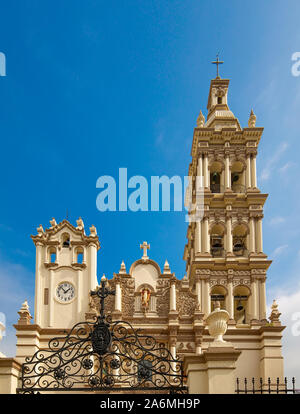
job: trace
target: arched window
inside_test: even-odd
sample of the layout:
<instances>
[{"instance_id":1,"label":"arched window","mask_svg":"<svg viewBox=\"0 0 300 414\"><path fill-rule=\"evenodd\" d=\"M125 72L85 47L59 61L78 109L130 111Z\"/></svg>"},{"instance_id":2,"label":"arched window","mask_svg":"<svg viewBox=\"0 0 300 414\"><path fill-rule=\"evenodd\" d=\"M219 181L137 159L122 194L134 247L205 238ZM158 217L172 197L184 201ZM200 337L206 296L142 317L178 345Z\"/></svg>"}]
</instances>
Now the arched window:
<instances>
[{"instance_id":1,"label":"arched window","mask_svg":"<svg viewBox=\"0 0 300 414\"><path fill-rule=\"evenodd\" d=\"M56 263L56 248L54 247L50 247L48 251L48 262L51 263Z\"/></svg>"},{"instance_id":2,"label":"arched window","mask_svg":"<svg viewBox=\"0 0 300 414\"><path fill-rule=\"evenodd\" d=\"M210 166L210 188L213 193L219 193L224 192L224 188L222 184L222 164L218 161L214 161Z\"/></svg>"},{"instance_id":3,"label":"arched window","mask_svg":"<svg viewBox=\"0 0 300 414\"><path fill-rule=\"evenodd\" d=\"M78 247L76 250L76 262L80 264L82 264L84 260L84 251L82 247Z\"/></svg>"},{"instance_id":4,"label":"arched window","mask_svg":"<svg viewBox=\"0 0 300 414\"><path fill-rule=\"evenodd\" d=\"M240 286L239 284L234 290L234 318L237 324L246 324L250 323L250 319L248 306L249 302L248 300L250 293L249 288L245 286Z\"/></svg>"},{"instance_id":5,"label":"arched window","mask_svg":"<svg viewBox=\"0 0 300 414\"><path fill-rule=\"evenodd\" d=\"M231 188L233 192L237 193L241 193L245 192L245 187L244 166L242 162L238 161L234 162L231 168Z\"/></svg>"},{"instance_id":6,"label":"arched window","mask_svg":"<svg viewBox=\"0 0 300 414\"><path fill-rule=\"evenodd\" d=\"M247 236L248 230L245 224L240 224L236 226L235 227L232 234L233 236L233 253L237 256L245 256L248 254L247 245Z\"/></svg>"},{"instance_id":7,"label":"arched window","mask_svg":"<svg viewBox=\"0 0 300 414\"><path fill-rule=\"evenodd\" d=\"M70 237L68 233L64 233L62 237L62 247L67 248L70 246Z\"/></svg>"},{"instance_id":8,"label":"arched window","mask_svg":"<svg viewBox=\"0 0 300 414\"><path fill-rule=\"evenodd\" d=\"M219 224L215 224L211 229L210 239L211 249L211 253L213 257L223 257L224 255L224 227Z\"/></svg>"},{"instance_id":9,"label":"arched window","mask_svg":"<svg viewBox=\"0 0 300 414\"><path fill-rule=\"evenodd\" d=\"M211 290L211 295L210 293L211 299L211 309L213 312L215 302L220 302L220 305L221 309L226 309L225 305L226 301L227 290L223 286L215 285Z\"/></svg>"}]
</instances>

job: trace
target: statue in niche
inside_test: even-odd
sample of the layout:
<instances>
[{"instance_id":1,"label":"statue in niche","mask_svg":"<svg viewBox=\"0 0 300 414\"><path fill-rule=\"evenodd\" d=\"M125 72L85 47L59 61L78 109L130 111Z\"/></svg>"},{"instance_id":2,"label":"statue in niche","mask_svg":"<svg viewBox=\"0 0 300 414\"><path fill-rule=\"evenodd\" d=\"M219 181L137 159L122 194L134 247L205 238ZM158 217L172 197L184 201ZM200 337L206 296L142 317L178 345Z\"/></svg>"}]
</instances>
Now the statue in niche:
<instances>
[{"instance_id":1,"label":"statue in niche","mask_svg":"<svg viewBox=\"0 0 300 414\"><path fill-rule=\"evenodd\" d=\"M141 292L141 303L144 310L147 310L149 307L151 292L148 288L143 288Z\"/></svg>"}]
</instances>

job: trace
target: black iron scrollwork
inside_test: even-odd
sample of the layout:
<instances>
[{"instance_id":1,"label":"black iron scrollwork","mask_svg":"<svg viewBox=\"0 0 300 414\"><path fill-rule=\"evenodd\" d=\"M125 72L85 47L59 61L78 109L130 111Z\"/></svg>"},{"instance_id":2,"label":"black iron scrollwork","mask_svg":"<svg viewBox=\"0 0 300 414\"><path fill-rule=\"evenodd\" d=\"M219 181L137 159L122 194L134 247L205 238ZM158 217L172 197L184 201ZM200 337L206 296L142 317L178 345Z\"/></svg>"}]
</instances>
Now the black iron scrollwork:
<instances>
[{"instance_id":1,"label":"black iron scrollwork","mask_svg":"<svg viewBox=\"0 0 300 414\"><path fill-rule=\"evenodd\" d=\"M47 350L39 350L31 357L27 357L22 367L21 387L18 392L30 393L69 390L79 391L116 389L122 390L131 389L156 389L168 391L172 393L185 392L183 369L181 360L173 357L167 348L158 344L154 337L142 334L139 330L135 330L129 322L121 321L112 322L105 318L104 300L110 294L115 294L106 288L105 281L101 281L100 289L90 293L97 295L100 299L100 315L95 322L82 322L75 325L65 337L56 337L49 341Z\"/></svg>"}]
</instances>

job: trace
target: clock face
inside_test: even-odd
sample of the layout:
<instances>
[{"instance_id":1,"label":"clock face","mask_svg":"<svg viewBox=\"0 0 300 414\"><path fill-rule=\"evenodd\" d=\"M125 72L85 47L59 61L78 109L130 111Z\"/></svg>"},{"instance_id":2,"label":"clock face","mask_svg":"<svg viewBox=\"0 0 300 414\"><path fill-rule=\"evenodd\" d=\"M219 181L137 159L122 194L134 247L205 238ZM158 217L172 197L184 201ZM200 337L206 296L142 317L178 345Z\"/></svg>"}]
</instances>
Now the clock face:
<instances>
[{"instance_id":1,"label":"clock face","mask_svg":"<svg viewBox=\"0 0 300 414\"><path fill-rule=\"evenodd\" d=\"M56 295L58 299L60 302L67 303L71 301L75 296L75 289L73 285L71 283L67 282L63 282L58 285L56 289Z\"/></svg>"}]
</instances>

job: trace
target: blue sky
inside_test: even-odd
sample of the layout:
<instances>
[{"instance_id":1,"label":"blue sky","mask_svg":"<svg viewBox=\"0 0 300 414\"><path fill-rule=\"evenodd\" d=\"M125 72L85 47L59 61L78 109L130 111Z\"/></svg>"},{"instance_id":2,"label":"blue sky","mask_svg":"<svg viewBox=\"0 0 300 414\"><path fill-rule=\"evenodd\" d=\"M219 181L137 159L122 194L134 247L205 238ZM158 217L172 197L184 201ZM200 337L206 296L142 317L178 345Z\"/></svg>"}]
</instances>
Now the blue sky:
<instances>
[{"instance_id":1,"label":"blue sky","mask_svg":"<svg viewBox=\"0 0 300 414\"><path fill-rule=\"evenodd\" d=\"M33 311L35 249L30 237L40 223L46 228L53 216L59 222L68 215L72 224L81 215L87 228L93 223L97 228L102 247L98 255L98 274L110 276L119 269L121 259L129 267L141 254L139 244L145 240L151 243L150 256L162 266L166 258L179 279L184 275L185 264L182 258L186 237L186 225L183 212L138 212L100 213L96 208L96 179L103 175L118 176L119 167L127 167L129 176L142 175L149 179L153 175L187 175L194 126L200 109L205 113L210 80L215 76L215 67L210 63L218 50L225 62L221 69L221 76L231 78L229 106L245 127L252 107L257 116L257 125L265 127L257 158L258 183L262 191L270 194L265 206L264 233L264 250L274 261L268 273L268 303L275 297L284 297L283 303L292 303L286 298L292 297L296 305L282 314L288 324L300 299L299 275L300 255L299 231L300 177L298 165L299 139L300 78L291 75L291 54L300 50L299 1L250 1L140 1L136 0L112 1L13 1L1 3L0 28L0 52L6 53L7 77L0 77L1 196L0 213L0 311L5 313L8 326L16 322L19 306L27 298ZM10 353L15 333L10 327L0 347L3 352ZM299 337L293 339L297 348Z\"/></svg>"}]
</instances>

